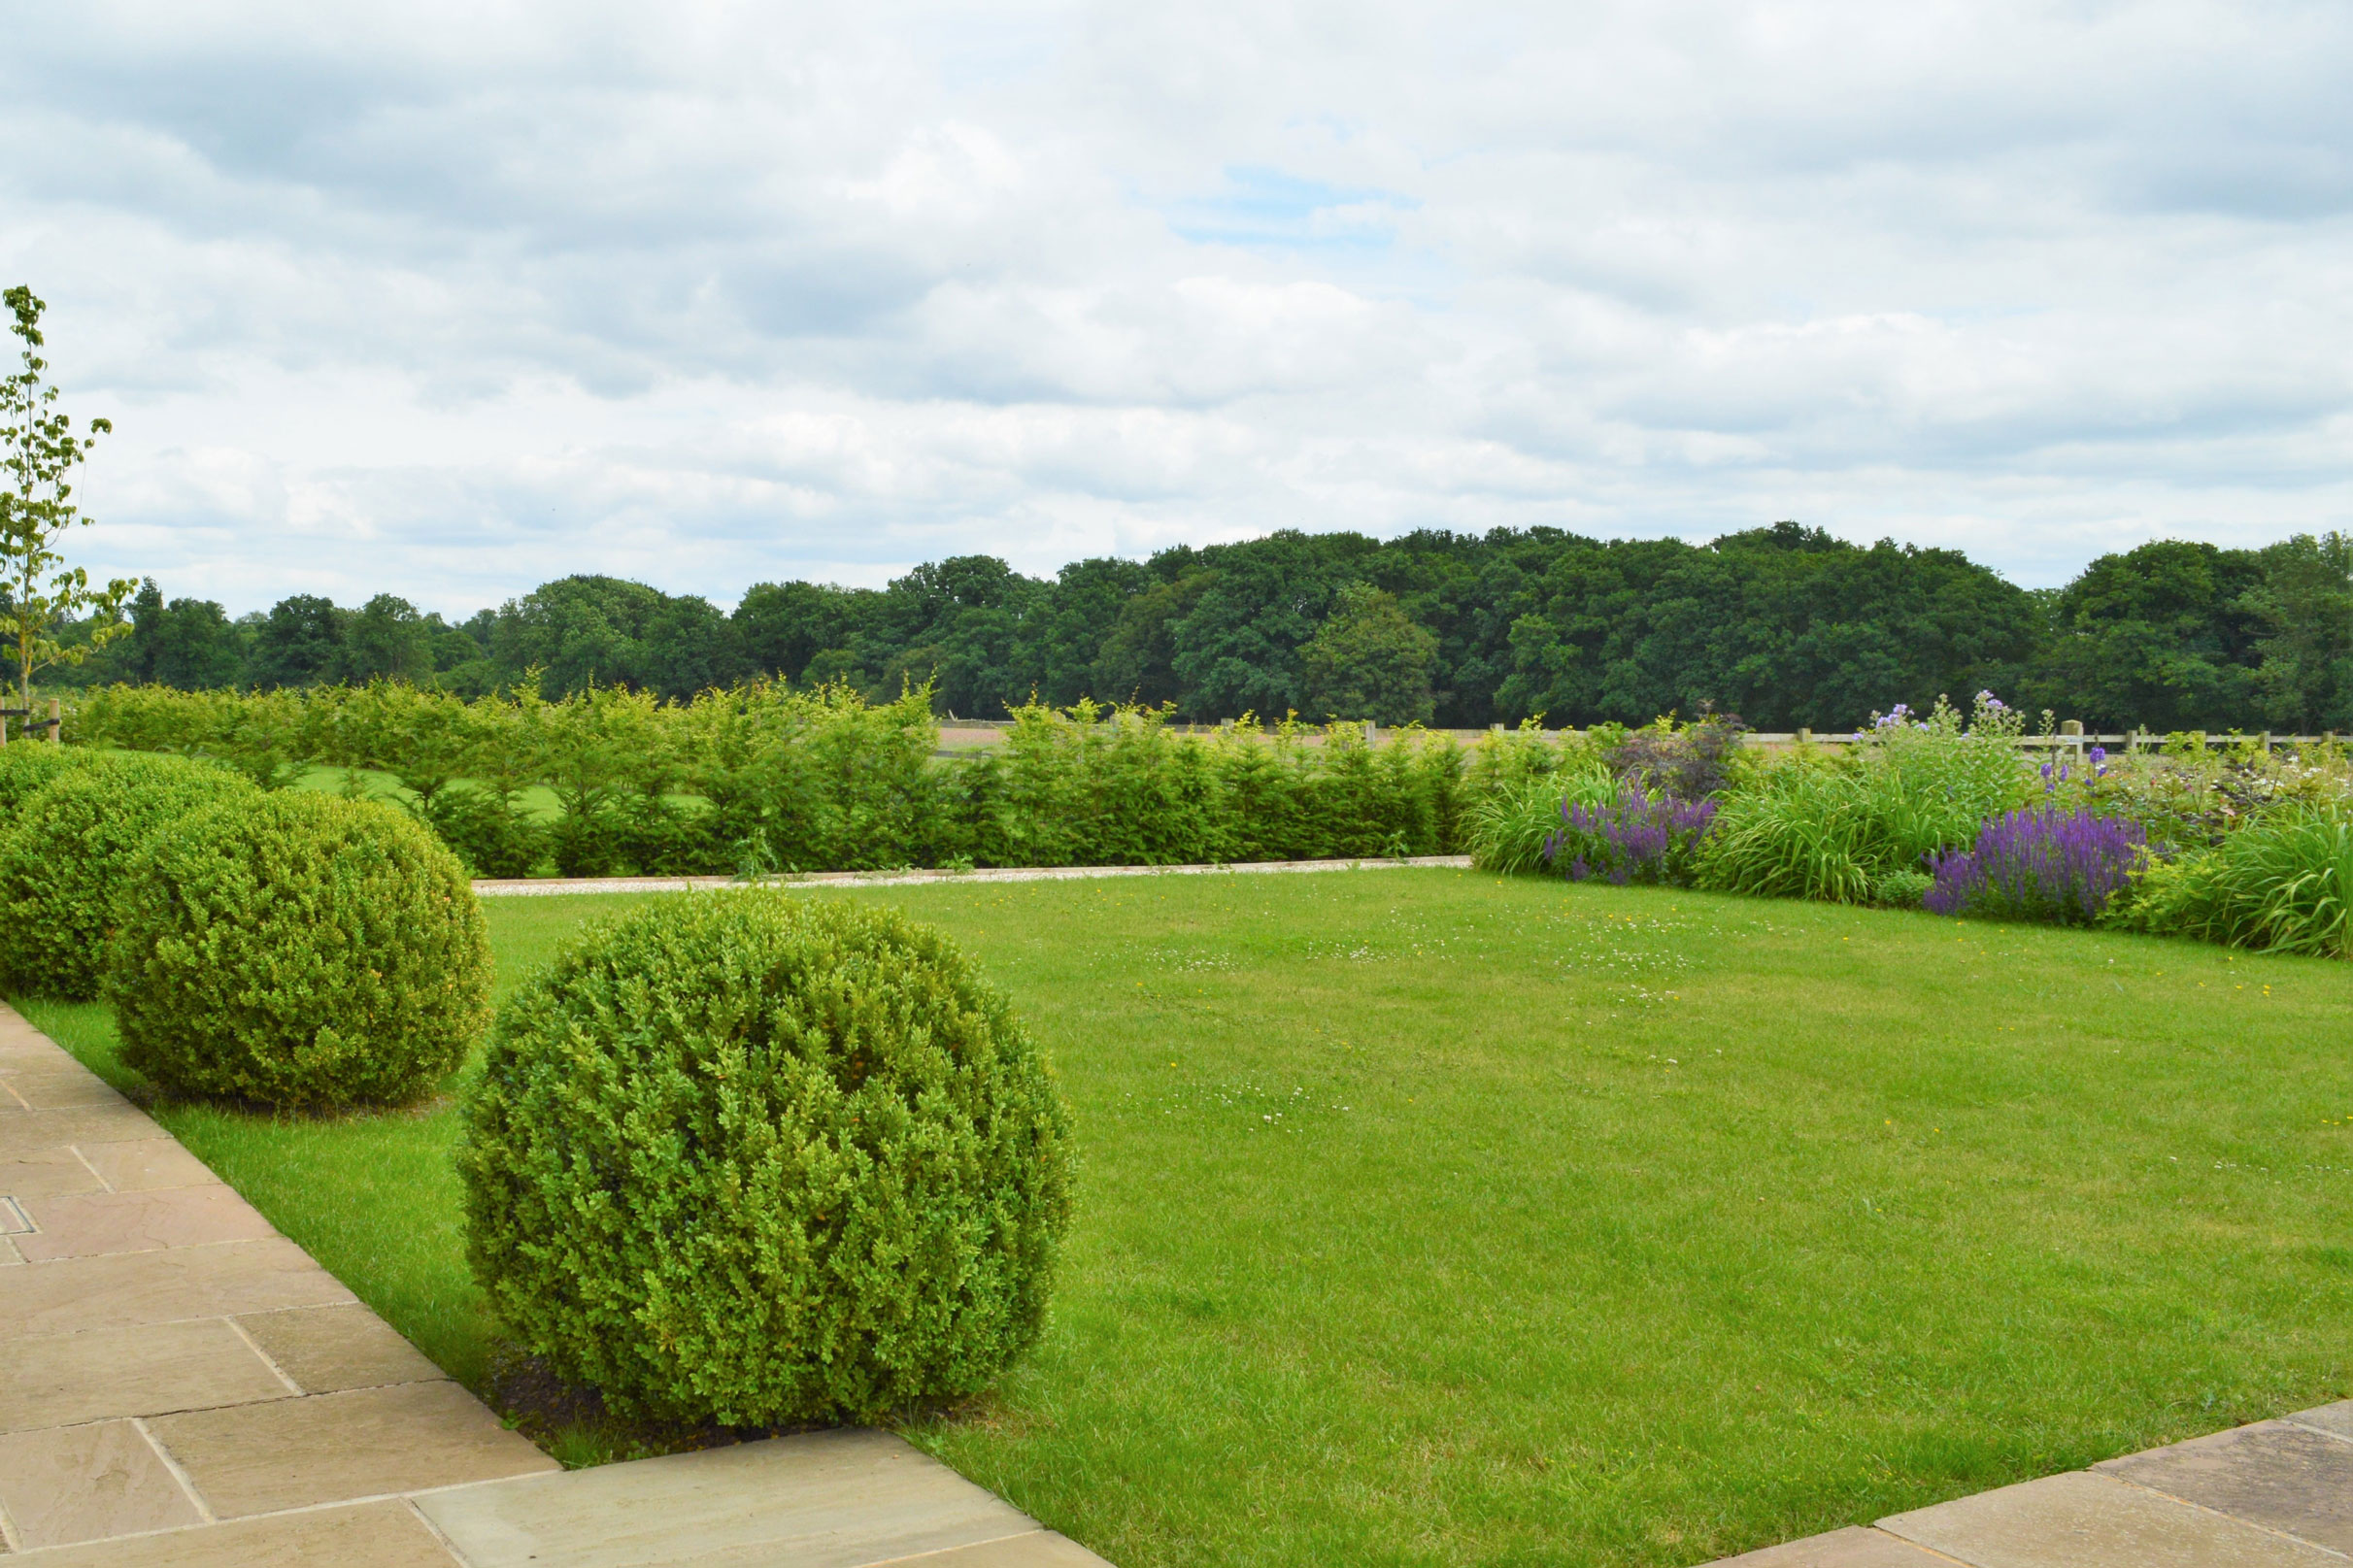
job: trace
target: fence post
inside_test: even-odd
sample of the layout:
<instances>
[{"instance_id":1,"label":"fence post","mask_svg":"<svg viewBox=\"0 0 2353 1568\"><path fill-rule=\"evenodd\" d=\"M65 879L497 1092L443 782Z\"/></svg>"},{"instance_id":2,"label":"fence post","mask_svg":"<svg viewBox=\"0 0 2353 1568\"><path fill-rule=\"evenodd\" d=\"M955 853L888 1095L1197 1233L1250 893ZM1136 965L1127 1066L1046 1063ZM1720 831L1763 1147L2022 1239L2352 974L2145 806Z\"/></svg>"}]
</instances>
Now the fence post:
<instances>
[{"instance_id":1,"label":"fence post","mask_svg":"<svg viewBox=\"0 0 2353 1568\"><path fill-rule=\"evenodd\" d=\"M1812 743L1812 732L1810 727L1800 726L1796 733L1796 738L1798 744L1802 745Z\"/></svg>"},{"instance_id":2,"label":"fence post","mask_svg":"<svg viewBox=\"0 0 2353 1568\"><path fill-rule=\"evenodd\" d=\"M1363 726L1365 744L1369 748L1377 744L1378 734L1377 722L1367 719Z\"/></svg>"},{"instance_id":3,"label":"fence post","mask_svg":"<svg viewBox=\"0 0 2353 1568\"><path fill-rule=\"evenodd\" d=\"M60 700L55 697L48 698L47 711L49 725L47 738L51 745L61 744L61 718Z\"/></svg>"}]
</instances>

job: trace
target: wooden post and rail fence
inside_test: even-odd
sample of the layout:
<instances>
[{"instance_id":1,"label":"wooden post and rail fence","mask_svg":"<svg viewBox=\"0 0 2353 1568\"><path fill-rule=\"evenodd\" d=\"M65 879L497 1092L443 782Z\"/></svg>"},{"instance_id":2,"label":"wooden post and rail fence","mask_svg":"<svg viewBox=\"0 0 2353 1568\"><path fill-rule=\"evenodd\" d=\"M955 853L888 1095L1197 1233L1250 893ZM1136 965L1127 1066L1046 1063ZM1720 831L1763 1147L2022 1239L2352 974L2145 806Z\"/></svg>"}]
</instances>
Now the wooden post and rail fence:
<instances>
[{"instance_id":1,"label":"wooden post and rail fence","mask_svg":"<svg viewBox=\"0 0 2353 1568\"><path fill-rule=\"evenodd\" d=\"M2095 745L2131 753L2161 749L2182 734L2202 750L2228 750L2250 742L2265 751L2336 745L2353 737L2336 730L2313 735L2271 732L2165 732L2137 729L2115 733L2088 733L2079 720L2061 722L2054 734L2023 734L2016 742L2021 749L2086 751ZM941 721L942 755L990 744L992 737L1013 727L1013 720L963 719L951 715ZM1803 727L1790 732L1743 731L1743 743L1767 746L1847 746L1869 739L1870 731L1819 731ZM1210 722L1175 722L1167 727L1182 734L1211 734L1252 730L1232 719ZM1511 726L1492 724L1486 729L1432 729L1420 732L1472 742L1482 735L1515 733ZM1367 745L1410 731L1367 721L1348 725L1361 728ZM1573 728L1537 730L1548 741L1578 733ZM1272 724L1254 726L1260 734L1272 733ZM949 739L958 734L961 746Z\"/></svg>"},{"instance_id":2,"label":"wooden post and rail fence","mask_svg":"<svg viewBox=\"0 0 2353 1568\"><path fill-rule=\"evenodd\" d=\"M51 697L46 701L46 717L36 717L36 710L29 708L0 707L0 746L5 746L10 739L9 728L10 720L22 720L21 730L46 729L46 741L52 745L59 744L61 731L61 707L59 698ZM29 738L20 734L19 739Z\"/></svg>"}]
</instances>

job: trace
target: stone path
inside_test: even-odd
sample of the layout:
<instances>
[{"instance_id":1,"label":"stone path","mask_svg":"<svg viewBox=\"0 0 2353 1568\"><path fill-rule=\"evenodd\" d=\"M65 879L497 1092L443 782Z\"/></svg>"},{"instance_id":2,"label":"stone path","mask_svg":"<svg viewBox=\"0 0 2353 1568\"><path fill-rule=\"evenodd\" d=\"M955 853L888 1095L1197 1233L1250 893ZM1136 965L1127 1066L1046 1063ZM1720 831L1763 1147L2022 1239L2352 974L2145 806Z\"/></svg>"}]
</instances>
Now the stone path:
<instances>
[{"instance_id":1,"label":"stone path","mask_svg":"<svg viewBox=\"0 0 2353 1568\"><path fill-rule=\"evenodd\" d=\"M962 871L847 872L808 874L751 883L725 877L662 877L478 880L472 884L480 896L539 896L583 893L638 892L765 886L893 886L939 883L994 883L1161 876L1302 873L1425 867L1469 869L1473 862L1468 854L1393 858L1338 859L1153 866L991 868Z\"/></svg>"},{"instance_id":2,"label":"stone path","mask_svg":"<svg viewBox=\"0 0 2353 1568\"><path fill-rule=\"evenodd\" d=\"M889 1434L846 1429L567 1473L450 1380L150 1119L4 1005L0 1007L0 1554L52 1568L635 1568L791 1564L798 1568L1103 1568L1100 1560Z\"/></svg>"},{"instance_id":3,"label":"stone path","mask_svg":"<svg viewBox=\"0 0 2353 1568\"><path fill-rule=\"evenodd\" d=\"M1924 1568L1963 1563L1970 1568L2322 1568L2353 1560L2353 1400L2343 1402L1884 1518L1871 1527L1841 1530L1723 1560L1718 1568Z\"/></svg>"}]
</instances>

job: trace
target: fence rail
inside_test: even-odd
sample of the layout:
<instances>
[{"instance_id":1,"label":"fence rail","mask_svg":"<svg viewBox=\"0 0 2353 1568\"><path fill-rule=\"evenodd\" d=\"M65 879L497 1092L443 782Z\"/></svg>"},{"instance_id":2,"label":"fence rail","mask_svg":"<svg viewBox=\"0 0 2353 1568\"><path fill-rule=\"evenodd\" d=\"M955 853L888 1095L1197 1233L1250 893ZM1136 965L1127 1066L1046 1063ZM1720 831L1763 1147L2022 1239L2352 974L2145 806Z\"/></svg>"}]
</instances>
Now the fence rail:
<instances>
[{"instance_id":1,"label":"fence rail","mask_svg":"<svg viewBox=\"0 0 2353 1568\"><path fill-rule=\"evenodd\" d=\"M2083 751L2095 746L2129 751L2154 750L2169 743L2172 733L2148 730L2100 733L2063 727L2059 733L2022 735L2016 743L2023 749ZM2224 751L2250 742L2267 751L2280 748L2304 749L2353 740L2347 733L2291 734L2268 731L2188 732L2198 746ZM1802 728L1789 732L1747 731L1742 738L1746 743L1772 746L1816 745L1831 746L1852 745L1868 734L1850 730L1823 731ZM983 720L950 717L940 721L943 741L940 755L989 743L974 732L1000 734L1014 727L1012 720ZM1361 726L1368 741L1376 742L1405 733L1446 736L1467 744L1488 733L1515 733L1509 725L1494 724L1482 729L1432 729L1406 731L1366 722ZM1246 726L1227 720L1204 722L1175 721L1168 726L1174 733L1214 734L1229 730L1271 734L1274 725ZM1548 741L1580 733L1572 727L1536 731ZM964 731L963 745L949 737Z\"/></svg>"},{"instance_id":2,"label":"fence rail","mask_svg":"<svg viewBox=\"0 0 2353 1568\"><path fill-rule=\"evenodd\" d=\"M2133 751L2157 749L2171 743L2172 735L2163 732L2135 730L2122 733L2061 732L2049 735L2021 735L2017 743L2021 748L2082 751L2097 746ZM2186 732L2194 744L2210 749L2229 750L2249 742L2267 751L2283 747L2297 749L2333 745L2345 738L2336 731L2307 735L2262 732ZM1748 742L1771 745L1851 745L1866 737L1853 731L1818 732L1803 729L1793 732L1751 732L1742 737Z\"/></svg>"}]
</instances>

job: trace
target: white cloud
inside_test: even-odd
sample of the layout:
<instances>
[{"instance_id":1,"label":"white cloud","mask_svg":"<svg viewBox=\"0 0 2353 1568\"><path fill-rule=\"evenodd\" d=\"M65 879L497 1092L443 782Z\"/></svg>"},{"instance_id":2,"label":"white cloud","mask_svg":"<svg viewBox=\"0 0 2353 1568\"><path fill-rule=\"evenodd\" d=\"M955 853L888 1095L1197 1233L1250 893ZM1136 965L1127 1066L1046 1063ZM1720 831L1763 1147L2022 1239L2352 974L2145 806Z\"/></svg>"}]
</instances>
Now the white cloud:
<instances>
[{"instance_id":1,"label":"white cloud","mask_svg":"<svg viewBox=\"0 0 2353 1568\"><path fill-rule=\"evenodd\" d=\"M615 570L726 601L753 580L811 575L875 583L922 557L988 550L1025 568L1276 528L1529 525L1697 537L1781 517L1966 549L2033 584L2061 580L2094 553L2169 532L2245 544L2353 521L2353 15L2337 4L2109 3L1225 4L1156 10L1103 5L190 7L95 4L20 18L0 74L0 270L50 299L52 355L75 411L117 419L87 483L93 563L252 609L290 591L395 592L459 613L573 570Z\"/></svg>"}]
</instances>

